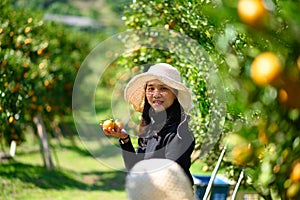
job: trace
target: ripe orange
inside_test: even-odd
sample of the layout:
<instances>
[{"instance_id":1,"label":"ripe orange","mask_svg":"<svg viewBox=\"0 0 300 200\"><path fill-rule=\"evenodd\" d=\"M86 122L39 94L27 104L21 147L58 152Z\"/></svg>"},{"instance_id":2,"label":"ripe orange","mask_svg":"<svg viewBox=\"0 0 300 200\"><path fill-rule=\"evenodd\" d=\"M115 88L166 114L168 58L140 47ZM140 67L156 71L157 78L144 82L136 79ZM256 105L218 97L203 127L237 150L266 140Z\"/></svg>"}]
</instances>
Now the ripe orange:
<instances>
[{"instance_id":1,"label":"ripe orange","mask_svg":"<svg viewBox=\"0 0 300 200\"><path fill-rule=\"evenodd\" d=\"M238 10L238 14L240 18L243 22L253 26L256 26L260 24L263 20L263 19L266 15L267 11L264 5L262 0L239 0L237 10Z\"/></svg>"},{"instance_id":2,"label":"ripe orange","mask_svg":"<svg viewBox=\"0 0 300 200\"><path fill-rule=\"evenodd\" d=\"M108 129L109 127L113 129L113 130L118 132L122 130L124 126L122 121L115 119L117 120L111 119L106 119L108 120L104 120L104 122L102 124L102 128L104 129Z\"/></svg>"},{"instance_id":3,"label":"ripe orange","mask_svg":"<svg viewBox=\"0 0 300 200\"><path fill-rule=\"evenodd\" d=\"M13 123L15 119L13 118L15 117L11 116L9 118L9 123Z\"/></svg>"},{"instance_id":4,"label":"ripe orange","mask_svg":"<svg viewBox=\"0 0 300 200\"><path fill-rule=\"evenodd\" d=\"M265 131L260 131L258 134L258 139L260 143L264 145L268 143L269 141L268 137Z\"/></svg>"},{"instance_id":5,"label":"ripe orange","mask_svg":"<svg viewBox=\"0 0 300 200\"><path fill-rule=\"evenodd\" d=\"M105 129L112 128L113 130L115 126L113 120L109 119L107 120L105 120L102 125L102 128Z\"/></svg>"},{"instance_id":6,"label":"ripe orange","mask_svg":"<svg viewBox=\"0 0 300 200\"><path fill-rule=\"evenodd\" d=\"M232 160L233 163L237 165L244 166L250 162L252 161L254 155L254 151L252 146L249 142L248 144L241 144L234 147L231 152Z\"/></svg>"},{"instance_id":7,"label":"ripe orange","mask_svg":"<svg viewBox=\"0 0 300 200\"><path fill-rule=\"evenodd\" d=\"M298 163L294 164L292 170L290 174L290 180L294 182L299 182L300 180L300 162L296 162Z\"/></svg>"},{"instance_id":8,"label":"ripe orange","mask_svg":"<svg viewBox=\"0 0 300 200\"><path fill-rule=\"evenodd\" d=\"M282 67L279 58L274 54L270 52L263 52L255 58L251 65L251 67L250 71L252 80L258 85L262 86L265 85L273 83L278 79L281 73L282 69Z\"/></svg>"}]
</instances>

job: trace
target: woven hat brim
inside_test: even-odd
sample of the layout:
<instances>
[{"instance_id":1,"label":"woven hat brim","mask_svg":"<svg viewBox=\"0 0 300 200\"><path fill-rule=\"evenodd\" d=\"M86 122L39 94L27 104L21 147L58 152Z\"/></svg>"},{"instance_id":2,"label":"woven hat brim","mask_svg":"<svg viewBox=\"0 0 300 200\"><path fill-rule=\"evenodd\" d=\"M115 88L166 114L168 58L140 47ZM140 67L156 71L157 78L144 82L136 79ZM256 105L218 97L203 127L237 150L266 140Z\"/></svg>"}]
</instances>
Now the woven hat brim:
<instances>
[{"instance_id":1,"label":"woven hat brim","mask_svg":"<svg viewBox=\"0 0 300 200\"><path fill-rule=\"evenodd\" d=\"M188 112L192 107L192 102L191 93L189 89L184 85L180 82L178 82L165 76L160 76L156 75L147 72L135 76L131 80L127 85L124 92L124 97L126 101L130 103L137 112L143 112L145 93L145 87L147 82L153 80L158 80L170 87L175 89L179 91L178 92L177 98L180 103L182 106L185 112Z\"/></svg>"},{"instance_id":2,"label":"woven hat brim","mask_svg":"<svg viewBox=\"0 0 300 200\"><path fill-rule=\"evenodd\" d=\"M126 178L126 190L130 199L135 200L137 199L140 200L158 199L171 200L177 199L184 200L195 200L191 184L183 170L177 163L171 160L163 159L149 159L147 160L143 160L139 162L131 169Z\"/></svg>"}]
</instances>

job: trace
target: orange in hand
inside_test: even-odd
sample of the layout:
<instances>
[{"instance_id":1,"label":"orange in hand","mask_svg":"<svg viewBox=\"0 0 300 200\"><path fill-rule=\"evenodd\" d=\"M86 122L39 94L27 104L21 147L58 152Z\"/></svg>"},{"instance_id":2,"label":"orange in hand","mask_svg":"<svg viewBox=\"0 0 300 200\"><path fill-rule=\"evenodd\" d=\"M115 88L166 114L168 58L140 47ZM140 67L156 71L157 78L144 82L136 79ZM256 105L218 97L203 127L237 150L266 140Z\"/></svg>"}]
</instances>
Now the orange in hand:
<instances>
[{"instance_id":1,"label":"orange in hand","mask_svg":"<svg viewBox=\"0 0 300 200\"><path fill-rule=\"evenodd\" d=\"M102 128L105 135L117 137L123 139L128 137L128 136L127 132L123 129L124 127L124 125L122 121L113 119L105 119L107 120L103 120L100 124L101 128Z\"/></svg>"},{"instance_id":2,"label":"orange in hand","mask_svg":"<svg viewBox=\"0 0 300 200\"><path fill-rule=\"evenodd\" d=\"M110 129L108 128L114 129L115 128L114 121L110 119L106 120L102 123L102 128L105 129Z\"/></svg>"},{"instance_id":3,"label":"orange in hand","mask_svg":"<svg viewBox=\"0 0 300 200\"><path fill-rule=\"evenodd\" d=\"M121 131L124 127L124 126L123 122L117 119L106 119L108 120L104 120L101 124L102 129L107 129L108 131L110 127L111 129L112 130L116 132L121 132Z\"/></svg>"}]
</instances>

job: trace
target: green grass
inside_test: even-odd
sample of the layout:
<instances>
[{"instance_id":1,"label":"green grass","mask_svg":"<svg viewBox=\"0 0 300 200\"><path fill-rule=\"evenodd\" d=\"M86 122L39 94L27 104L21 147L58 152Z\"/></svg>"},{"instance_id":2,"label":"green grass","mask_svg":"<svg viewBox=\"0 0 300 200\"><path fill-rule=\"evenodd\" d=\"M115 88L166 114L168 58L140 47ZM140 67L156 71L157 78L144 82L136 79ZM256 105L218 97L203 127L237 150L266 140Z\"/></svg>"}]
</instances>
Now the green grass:
<instances>
[{"instance_id":1,"label":"green grass","mask_svg":"<svg viewBox=\"0 0 300 200\"><path fill-rule=\"evenodd\" d=\"M43 166L42 159L37 146L33 145L30 148L28 144L18 147L14 161L7 161L0 163L0 199L7 200L28 199L32 200L37 199L49 199L53 200L60 199L65 200L73 199L78 200L82 199L86 200L93 199L107 199L111 200L116 199L127 199L124 189L125 177L125 173L119 170L112 169L104 165L95 159L85 150L80 142L77 142L78 146L74 147L68 140L64 139L60 145L56 144L54 160L57 169L48 171Z\"/></svg>"}]
</instances>

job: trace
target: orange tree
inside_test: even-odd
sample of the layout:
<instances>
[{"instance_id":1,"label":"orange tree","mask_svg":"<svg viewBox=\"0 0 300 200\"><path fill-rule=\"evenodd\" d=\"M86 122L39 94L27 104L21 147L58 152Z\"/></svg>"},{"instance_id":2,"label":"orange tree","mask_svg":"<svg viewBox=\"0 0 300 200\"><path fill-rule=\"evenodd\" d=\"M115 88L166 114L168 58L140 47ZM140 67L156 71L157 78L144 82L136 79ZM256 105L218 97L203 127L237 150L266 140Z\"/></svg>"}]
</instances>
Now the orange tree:
<instances>
[{"instance_id":1,"label":"orange tree","mask_svg":"<svg viewBox=\"0 0 300 200\"><path fill-rule=\"evenodd\" d=\"M136 31L135 41L140 41L146 37L146 41L132 52L121 57L119 63L136 71L136 67L146 63L163 62L168 62L177 66L194 93L195 99L195 107L192 111L192 121L191 126L195 132L197 143L196 151L200 151L206 141L212 142L213 146L212 151L199 154L201 160L205 160L208 166L214 161L210 158L216 158L223 146L227 146L227 152L222 165L226 168L230 176L236 178L240 170L244 169L246 175L242 186L254 188L264 199L299 199L300 195L299 169L300 155L299 119L300 97L299 92L300 86L299 73L300 67L299 36L300 18L298 14L299 2L293 1L265 0L201 1L191 1L183 0L169 1L165 0L155 1L138 0L127 7L123 18L127 27ZM207 78L205 74L215 66L209 62L215 63L219 74L223 80L222 85L226 94L224 100L226 104L225 122L221 129L213 128L211 133L209 125L213 116L210 108L215 103L213 98L209 98L213 92L207 86ZM204 63L192 53L198 50L191 44L189 54L173 54L177 47L183 44L178 41L177 45L166 45L165 49L155 48L155 42L162 35L150 27L163 28L171 37L174 32L186 35L196 41L209 55L211 59ZM222 131L216 138L212 131ZM188 61L195 59L200 65L194 64ZM170 42L166 36L165 41Z\"/></svg>"},{"instance_id":2,"label":"orange tree","mask_svg":"<svg viewBox=\"0 0 300 200\"><path fill-rule=\"evenodd\" d=\"M23 10L16 10L11 7L10 2L5 0L1 2L0 33L0 91L1 95L0 114L1 123L0 128L0 138L8 143L12 140L16 140L18 144L25 140L24 130L26 126L31 124L35 118L43 119L44 129L51 127L51 123L65 115L70 114L71 110L72 86L77 72L84 57L89 51L87 41L82 34L76 34L61 26L42 21L42 14L34 14L31 12Z\"/></svg>"}]
</instances>

